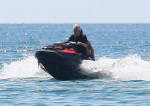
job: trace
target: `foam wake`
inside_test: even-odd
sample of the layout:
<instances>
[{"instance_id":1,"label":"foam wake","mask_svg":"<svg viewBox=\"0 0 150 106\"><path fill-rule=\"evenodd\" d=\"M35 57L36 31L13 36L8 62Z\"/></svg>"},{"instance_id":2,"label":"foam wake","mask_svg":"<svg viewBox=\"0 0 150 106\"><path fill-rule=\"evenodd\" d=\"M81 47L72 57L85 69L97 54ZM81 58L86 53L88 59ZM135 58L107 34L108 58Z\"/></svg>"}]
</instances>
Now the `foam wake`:
<instances>
[{"instance_id":1,"label":"foam wake","mask_svg":"<svg viewBox=\"0 0 150 106\"><path fill-rule=\"evenodd\" d=\"M136 55L130 55L123 58L113 59L105 57L102 57L98 60L94 62L95 61L84 61L81 67L86 73L96 73L98 76L98 73L100 77L111 78L118 80L145 80L150 81L150 61L144 61L140 56Z\"/></svg>"},{"instance_id":2,"label":"foam wake","mask_svg":"<svg viewBox=\"0 0 150 106\"><path fill-rule=\"evenodd\" d=\"M87 60L83 61L83 62L80 67L85 74L91 75L94 77L105 78L109 78L117 80L123 80L127 81L132 80L145 80L150 81L150 61L146 61L141 58L140 56L136 55L130 55L123 58L111 59L112 58L102 57L100 58L96 61L91 61ZM39 78L52 78L49 74L43 71L40 67L38 69L38 65L37 61L34 56L29 56L29 57L25 59L12 62L9 64L3 64L3 68L1 69L0 70L0 79L17 78L28 78L32 77Z\"/></svg>"},{"instance_id":3,"label":"foam wake","mask_svg":"<svg viewBox=\"0 0 150 106\"><path fill-rule=\"evenodd\" d=\"M38 65L37 61L34 56L31 56L23 60L20 60L12 62L9 64L3 64L3 68L1 69L0 70L0 79L16 78L38 78L36 77L40 78L38 77L42 78L46 78L51 77L50 75L45 72L39 67L38 66Z\"/></svg>"}]
</instances>

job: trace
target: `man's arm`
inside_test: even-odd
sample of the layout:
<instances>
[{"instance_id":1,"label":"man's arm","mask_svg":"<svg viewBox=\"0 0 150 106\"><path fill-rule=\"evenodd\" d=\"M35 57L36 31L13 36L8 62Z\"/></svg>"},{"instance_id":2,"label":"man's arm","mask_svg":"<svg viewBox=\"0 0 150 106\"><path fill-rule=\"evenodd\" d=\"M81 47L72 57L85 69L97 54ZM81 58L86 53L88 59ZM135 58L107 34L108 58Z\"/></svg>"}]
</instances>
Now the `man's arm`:
<instances>
[{"instance_id":1,"label":"man's arm","mask_svg":"<svg viewBox=\"0 0 150 106\"><path fill-rule=\"evenodd\" d=\"M88 49L91 50L92 60L96 61L95 60L94 50L89 40L88 41Z\"/></svg>"},{"instance_id":2,"label":"man's arm","mask_svg":"<svg viewBox=\"0 0 150 106\"><path fill-rule=\"evenodd\" d=\"M86 43L78 42L77 41L77 45L80 45L86 48L87 48L87 44Z\"/></svg>"},{"instance_id":3,"label":"man's arm","mask_svg":"<svg viewBox=\"0 0 150 106\"><path fill-rule=\"evenodd\" d=\"M77 42L77 45L81 45L86 48L87 48L88 44L88 41L86 35L83 35L82 42Z\"/></svg>"},{"instance_id":4,"label":"man's arm","mask_svg":"<svg viewBox=\"0 0 150 106\"><path fill-rule=\"evenodd\" d=\"M87 52L88 54L89 52L89 56L90 54L92 56L92 60L96 61L95 60L94 50L90 42L89 41L88 39L87 43L88 44L79 42L76 44L84 46L86 48ZM92 52L90 52L90 51L91 51Z\"/></svg>"}]
</instances>

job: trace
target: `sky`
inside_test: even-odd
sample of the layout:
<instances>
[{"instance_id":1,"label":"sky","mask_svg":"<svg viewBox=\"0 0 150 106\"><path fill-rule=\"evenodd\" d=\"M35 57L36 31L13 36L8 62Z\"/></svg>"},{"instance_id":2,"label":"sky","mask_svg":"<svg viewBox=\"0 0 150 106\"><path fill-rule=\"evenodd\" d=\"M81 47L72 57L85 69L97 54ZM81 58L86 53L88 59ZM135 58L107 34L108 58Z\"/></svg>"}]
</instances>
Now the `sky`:
<instances>
[{"instance_id":1,"label":"sky","mask_svg":"<svg viewBox=\"0 0 150 106\"><path fill-rule=\"evenodd\" d=\"M150 0L0 0L0 23L150 23Z\"/></svg>"}]
</instances>

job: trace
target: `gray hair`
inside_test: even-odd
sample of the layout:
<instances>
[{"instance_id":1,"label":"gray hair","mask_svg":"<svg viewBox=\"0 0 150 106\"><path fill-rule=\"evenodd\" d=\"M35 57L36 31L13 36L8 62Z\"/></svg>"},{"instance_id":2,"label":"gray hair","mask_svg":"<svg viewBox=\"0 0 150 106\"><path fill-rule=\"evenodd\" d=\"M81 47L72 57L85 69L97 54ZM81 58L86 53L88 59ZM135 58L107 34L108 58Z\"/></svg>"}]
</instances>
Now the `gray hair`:
<instances>
[{"instance_id":1,"label":"gray hair","mask_svg":"<svg viewBox=\"0 0 150 106\"><path fill-rule=\"evenodd\" d=\"M77 30L81 30L80 26L77 24L76 24L72 27L74 28L72 29L77 28Z\"/></svg>"}]
</instances>

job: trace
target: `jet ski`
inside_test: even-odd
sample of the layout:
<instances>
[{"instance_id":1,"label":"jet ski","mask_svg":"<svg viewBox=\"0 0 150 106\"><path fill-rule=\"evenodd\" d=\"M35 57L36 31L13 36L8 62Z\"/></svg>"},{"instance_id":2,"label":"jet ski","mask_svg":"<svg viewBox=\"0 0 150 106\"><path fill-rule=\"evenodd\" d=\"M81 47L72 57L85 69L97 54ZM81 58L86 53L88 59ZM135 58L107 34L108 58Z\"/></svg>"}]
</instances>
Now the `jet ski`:
<instances>
[{"instance_id":1,"label":"jet ski","mask_svg":"<svg viewBox=\"0 0 150 106\"><path fill-rule=\"evenodd\" d=\"M40 50L36 51L35 57L37 58L39 65L39 66L56 79L59 80L68 80L83 79L88 78L90 77L83 73L79 67L79 66L85 58L83 58L82 54L77 52L76 47L77 49L77 45L76 42L56 42L58 43L54 43L51 45L45 46Z\"/></svg>"}]
</instances>

